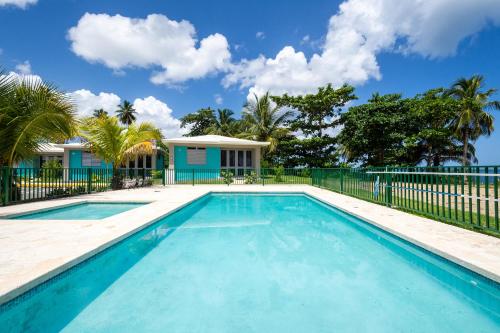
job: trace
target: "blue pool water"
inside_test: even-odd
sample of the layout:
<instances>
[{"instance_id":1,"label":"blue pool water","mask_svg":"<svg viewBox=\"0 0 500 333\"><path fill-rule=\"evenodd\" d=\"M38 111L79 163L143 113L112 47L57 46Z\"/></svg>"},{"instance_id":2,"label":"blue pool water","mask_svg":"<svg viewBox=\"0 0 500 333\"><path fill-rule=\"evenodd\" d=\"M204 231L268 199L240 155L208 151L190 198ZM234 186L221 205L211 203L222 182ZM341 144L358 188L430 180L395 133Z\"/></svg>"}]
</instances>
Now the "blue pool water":
<instances>
[{"instance_id":1,"label":"blue pool water","mask_svg":"<svg viewBox=\"0 0 500 333\"><path fill-rule=\"evenodd\" d=\"M500 285L385 233L366 223L303 195L285 195L213 194L201 199L0 308L0 327L2 332L308 332L500 332Z\"/></svg>"},{"instance_id":2,"label":"blue pool water","mask_svg":"<svg viewBox=\"0 0 500 333\"><path fill-rule=\"evenodd\" d=\"M144 203L82 203L69 206L52 209L40 212L31 213L13 217L13 219L36 219L45 220L49 219L56 220L86 220L101 219L127 211L144 205Z\"/></svg>"}]
</instances>

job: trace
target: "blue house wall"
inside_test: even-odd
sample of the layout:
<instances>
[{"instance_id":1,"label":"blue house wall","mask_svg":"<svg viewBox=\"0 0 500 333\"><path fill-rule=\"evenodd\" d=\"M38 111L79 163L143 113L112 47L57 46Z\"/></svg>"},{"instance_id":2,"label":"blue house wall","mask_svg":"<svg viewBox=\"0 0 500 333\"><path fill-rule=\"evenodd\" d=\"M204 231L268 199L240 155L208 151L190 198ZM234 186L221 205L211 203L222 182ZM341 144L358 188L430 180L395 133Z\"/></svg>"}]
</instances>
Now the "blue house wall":
<instances>
[{"instance_id":1,"label":"blue house wall","mask_svg":"<svg viewBox=\"0 0 500 333\"><path fill-rule=\"evenodd\" d=\"M68 151L69 155L69 167L70 169L69 179L73 180L77 180L86 179L87 175L84 169L88 167L83 167L82 162L82 150L77 149L73 149ZM112 163L106 163L103 161L101 161L101 165L98 167L93 167L93 169L112 169ZM75 168L77 170L70 170Z\"/></svg>"},{"instance_id":2,"label":"blue house wall","mask_svg":"<svg viewBox=\"0 0 500 333\"><path fill-rule=\"evenodd\" d=\"M194 165L188 164L187 157L187 146L174 146L174 161L175 177L176 181L184 182L192 181L194 175L194 179L216 179L220 177L220 147L206 147L206 164L198 164ZM194 173L192 170L202 170Z\"/></svg>"}]
</instances>

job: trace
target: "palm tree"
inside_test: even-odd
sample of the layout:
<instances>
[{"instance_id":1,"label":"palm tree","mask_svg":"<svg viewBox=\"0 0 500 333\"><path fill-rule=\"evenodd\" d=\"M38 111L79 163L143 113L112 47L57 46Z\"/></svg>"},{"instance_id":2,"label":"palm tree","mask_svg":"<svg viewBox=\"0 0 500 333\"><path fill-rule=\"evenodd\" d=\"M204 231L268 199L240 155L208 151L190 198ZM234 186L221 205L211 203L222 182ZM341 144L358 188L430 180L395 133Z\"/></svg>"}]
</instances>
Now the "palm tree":
<instances>
[{"instance_id":1,"label":"palm tree","mask_svg":"<svg viewBox=\"0 0 500 333\"><path fill-rule=\"evenodd\" d=\"M95 109L93 113L93 117L97 117L95 118L102 117L107 117L109 113L102 108L99 109Z\"/></svg>"},{"instance_id":2,"label":"palm tree","mask_svg":"<svg viewBox=\"0 0 500 333\"><path fill-rule=\"evenodd\" d=\"M226 109L217 109L217 116L214 120L212 125L206 130L207 134L222 135L229 136L233 136L237 131L237 120L233 117L234 113L232 110Z\"/></svg>"},{"instance_id":3,"label":"palm tree","mask_svg":"<svg viewBox=\"0 0 500 333\"><path fill-rule=\"evenodd\" d=\"M120 186L120 178L118 174L117 169L126 162L127 158L135 156L138 154L149 155L153 153L153 147L155 142L161 142L162 136L161 131L151 123L145 122L138 124L130 124L127 128L120 125L117 117L101 117L97 118L91 117L83 120L80 129L80 134L88 143L93 153L107 163L112 163L113 173L112 187L116 189Z\"/></svg>"},{"instance_id":4,"label":"palm tree","mask_svg":"<svg viewBox=\"0 0 500 333\"><path fill-rule=\"evenodd\" d=\"M36 152L40 143L49 141L62 142L76 134L76 112L75 107L67 95L59 90L53 85L45 83L39 79L19 78L0 72L0 143L0 165L4 164L10 166L19 161L33 156Z\"/></svg>"},{"instance_id":5,"label":"palm tree","mask_svg":"<svg viewBox=\"0 0 500 333\"><path fill-rule=\"evenodd\" d=\"M129 101L125 100L124 100L122 104L118 105L118 109L116 112L118 117L122 124L129 126L130 125L136 120L136 113L137 113L133 106Z\"/></svg>"},{"instance_id":6,"label":"palm tree","mask_svg":"<svg viewBox=\"0 0 500 333\"><path fill-rule=\"evenodd\" d=\"M473 75L470 79L462 78L458 79L446 93L460 102L460 107L452 121L451 126L462 141L463 145L463 149L462 162L464 166L469 164L469 141L474 141L483 135L489 136L494 129L493 123L494 117L486 110L500 110L500 101L490 101L490 97L496 92L496 89L489 89L483 92L484 81L484 77L479 75Z\"/></svg>"},{"instance_id":7,"label":"palm tree","mask_svg":"<svg viewBox=\"0 0 500 333\"><path fill-rule=\"evenodd\" d=\"M292 112L288 111L282 112L278 106L273 105L268 92L260 98L254 94L254 100L245 104L243 113L246 127L246 131L239 136L246 138L261 141L265 141L270 142L267 152L273 152L276 148L280 138L284 136L289 132L285 125L286 120L291 116Z\"/></svg>"}]
</instances>

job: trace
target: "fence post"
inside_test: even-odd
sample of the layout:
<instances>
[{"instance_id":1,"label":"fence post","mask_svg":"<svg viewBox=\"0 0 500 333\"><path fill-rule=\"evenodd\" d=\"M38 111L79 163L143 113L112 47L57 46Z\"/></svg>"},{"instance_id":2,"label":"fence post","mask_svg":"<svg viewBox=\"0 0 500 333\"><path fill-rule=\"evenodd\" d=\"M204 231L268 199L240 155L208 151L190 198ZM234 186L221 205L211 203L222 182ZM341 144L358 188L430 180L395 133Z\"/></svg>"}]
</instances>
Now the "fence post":
<instances>
[{"instance_id":1,"label":"fence post","mask_svg":"<svg viewBox=\"0 0 500 333\"><path fill-rule=\"evenodd\" d=\"M343 193L344 189L344 183L343 170L341 167L340 172L340 193Z\"/></svg>"},{"instance_id":2,"label":"fence post","mask_svg":"<svg viewBox=\"0 0 500 333\"><path fill-rule=\"evenodd\" d=\"M2 170L3 192L2 199L2 203L4 206L8 204L9 198L9 167L3 167Z\"/></svg>"},{"instance_id":3,"label":"fence post","mask_svg":"<svg viewBox=\"0 0 500 333\"><path fill-rule=\"evenodd\" d=\"M388 170L386 167L386 203L390 208L392 205L392 174L388 172Z\"/></svg>"},{"instance_id":4,"label":"fence post","mask_svg":"<svg viewBox=\"0 0 500 333\"><path fill-rule=\"evenodd\" d=\"M92 191L92 168L87 168L87 192L89 195Z\"/></svg>"},{"instance_id":5,"label":"fence post","mask_svg":"<svg viewBox=\"0 0 500 333\"><path fill-rule=\"evenodd\" d=\"M162 185L164 186L166 185L166 181L165 176L166 178L166 172L165 168L162 168Z\"/></svg>"},{"instance_id":6,"label":"fence post","mask_svg":"<svg viewBox=\"0 0 500 333\"><path fill-rule=\"evenodd\" d=\"M196 170L192 169L192 186L196 185L195 184L195 180L194 177L195 171Z\"/></svg>"},{"instance_id":7,"label":"fence post","mask_svg":"<svg viewBox=\"0 0 500 333\"><path fill-rule=\"evenodd\" d=\"M265 179L263 174L263 170L261 168L260 175L261 173L262 182L262 186L266 185L265 184Z\"/></svg>"}]
</instances>

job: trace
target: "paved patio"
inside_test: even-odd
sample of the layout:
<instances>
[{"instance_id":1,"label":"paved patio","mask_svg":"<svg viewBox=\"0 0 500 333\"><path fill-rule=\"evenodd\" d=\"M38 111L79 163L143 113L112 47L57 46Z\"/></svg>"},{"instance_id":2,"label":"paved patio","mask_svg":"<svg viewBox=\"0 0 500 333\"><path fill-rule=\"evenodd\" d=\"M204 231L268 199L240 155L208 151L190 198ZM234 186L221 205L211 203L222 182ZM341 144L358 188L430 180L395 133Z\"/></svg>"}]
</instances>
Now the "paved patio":
<instances>
[{"instance_id":1,"label":"paved patio","mask_svg":"<svg viewBox=\"0 0 500 333\"><path fill-rule=\"evenodd\" d=\"M5 207L0 207L0 304L9 300L38 284L50 278L161 218L210 192L239 192L243 191L260 192L303 192L354 215L364 220L494 280L500 283L500 239L456 227L374 204L326 190L306 185L249 185L233 186L213 185L201 186L177 186L157 187L96 193L91 195ZM138 201L151 202L150 204L101 220L9 220L1 217L85 201L101 202Z\"/></svg>"}]
</instances>

